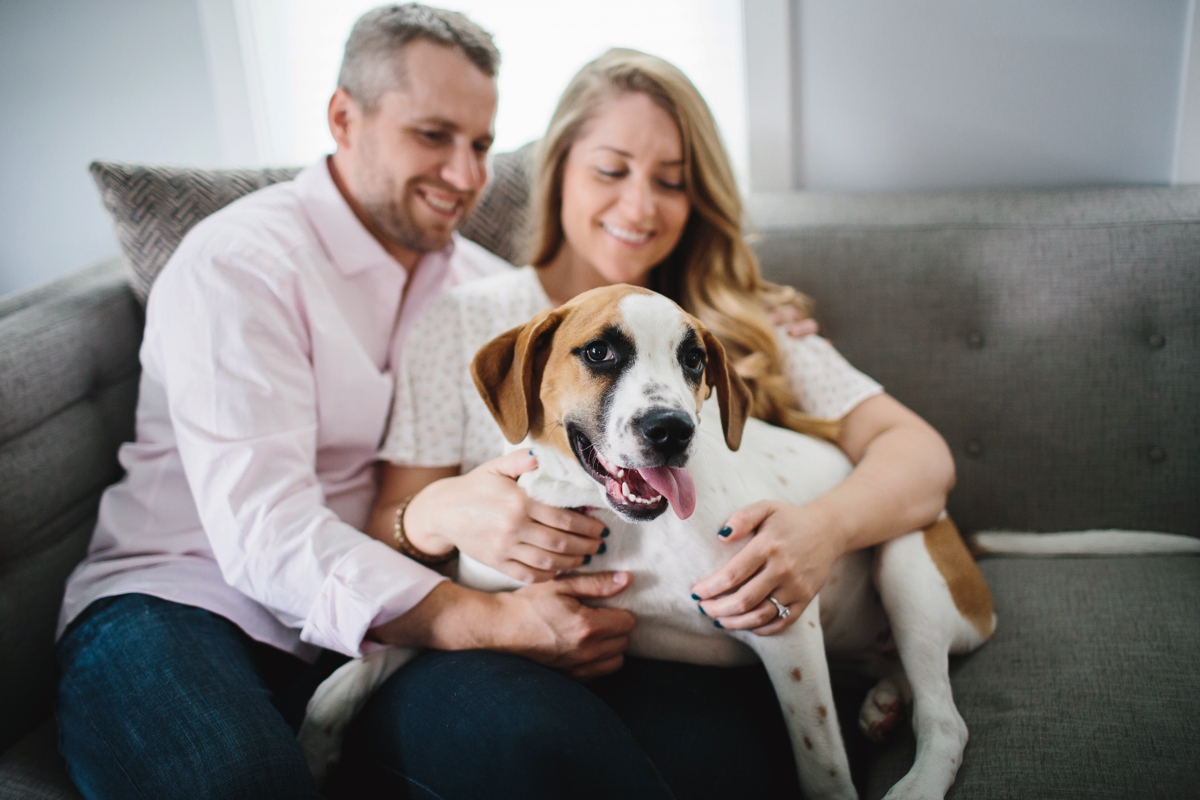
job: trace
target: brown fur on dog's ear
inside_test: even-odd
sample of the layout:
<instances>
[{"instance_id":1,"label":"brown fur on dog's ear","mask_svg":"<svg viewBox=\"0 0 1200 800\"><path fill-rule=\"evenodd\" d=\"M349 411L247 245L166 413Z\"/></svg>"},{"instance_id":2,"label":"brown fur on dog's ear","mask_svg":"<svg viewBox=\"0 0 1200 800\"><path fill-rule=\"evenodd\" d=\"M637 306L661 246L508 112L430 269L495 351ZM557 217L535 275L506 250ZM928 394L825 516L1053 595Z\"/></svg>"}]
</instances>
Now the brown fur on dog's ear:
<instances>
[{"instance_id":1,"label":"brown fur on dog's ear","mask_svg":"<svg viewBox=\"0 0 1200 800\"><path fill-rule=\"evenodd\" d=\"M702 330L702 338L707 354L707 364L705 374L707 383L717 391L723 429L728 448L735 451L739 448L746 419L749 413L752 400L751 392L740 376L728 363L725 350L715 335L707 330Z\"/></svg>"},{"instance_id":2,"label":"brown fur on dog's ear","mask_svg":"<svg viewBox=\"0 0 1200 800\"><path fill-rule=\"evenodd\" d=\"M535 417L539 402L539 386L534 386L534 370L538 347L557 327L562 319L562 314L554 310L545 310L524 325L505 332L483 346L476 354L471 363L471 373L477 389L508 441L515 444L525 438Z\"/></svg>"}]
</instances>

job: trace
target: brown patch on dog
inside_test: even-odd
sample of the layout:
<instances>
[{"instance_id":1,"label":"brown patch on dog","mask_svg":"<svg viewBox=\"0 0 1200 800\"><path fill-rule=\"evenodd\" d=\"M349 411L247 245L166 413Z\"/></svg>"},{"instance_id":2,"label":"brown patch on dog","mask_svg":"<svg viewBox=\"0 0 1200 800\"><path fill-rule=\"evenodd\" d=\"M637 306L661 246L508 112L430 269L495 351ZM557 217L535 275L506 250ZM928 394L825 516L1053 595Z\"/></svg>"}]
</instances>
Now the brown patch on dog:
<instances>
[{"instance_id":1,"label":"brown patch on dog","mask_svg":"<svg viewBox=\"0 0 1200 800\"><path fill-rule=\"evenodd\" d=\"M793 668L790 672L790 676L793 681L798 682L802 681L802 676L801 672L799 668Z\"/></svg>"},{"instance_id":2,"label":"brown patch on dog","mask_svg":"<svg viewBox=\"0 0 1200 800\"><path fill-rule=\"evenodd\" d=\"M829 775L832 777L836 777L837 773L836 769L831 768L829 771Z\"/></svg>"},{"instance_id":3,"label":"brown patch on dog","mask_svg":"<svg viewBox=\"0 0 1200 800\"><path fill-rule=\"evenodd\" d=\"M730 450L736 451L740 445L744 425L751 408L752 398L750 391L742 379L727 361L725 350L715 335L700 325L698 332L706 350L708 361L705 371L706 382L716 390L718 397L721 419L727 445ZM697 319L694 324L701 325Z\"/></svg>"},{"instance_id":4,"label":"brown patch on dog","mask_svg":"<svg viewBox=\"0 0 1200 800\"><path fill-rule=\"evenodd\" d=\"M814 622L810 621L809 620L808 624L810 628L815 628L816 626Z\"/></svg>"},{"instance_id":5,"label":"brown patch on dog","mask_svg":"<svg viewBox=\"0 0 1200 800\"><path fill-rule=\"evenodd\" d=\"M822 722L827 718L828 713L827 708L823 705L818 705L818 711L819 715Z\"/></svg>"},{"instance_id":6,"label":"brown patch on dog","mask_svg":"<svg viewBox=\"0 0 1200 800\"><path fill-rule=\"evenodd\" d=\"M789 484L788 483L786 479L782 476L778 476L778 479L781 484L785 486Z\"/></svg>"},{"instance_id":7,"label":"brown patch on dog","mask_svg":"<svg viewBox=\"0 0 1200 800\"><path fill-rule=\"evenodd\" d=\"M643 288L622 285L599 288L583 293L555 309L542 311L528 323L502 334L483 346L472 360L471 371L475 385L509 442L518 443L528 434L537 442L552 445L569 457L574 457L562 421L571 411L585 417L597 417L595 403L599 401L598 379L571 352L611 325L623 323L618 305L628 294L655 294ZM751 402L749 389L728 363L721 343L694 317L680 310L683 320L694 326L708 354L704 382L697 388L697 403L702 403L712 388L717 391L723 428L728 447L737 450Z\"/></svg>"},{"instance_id":8,"label":"brown patch on dog","mask_svg":"<svg viewBox=\"0 0 1200 800\"><path fill-rule=\"evenodd\" d=\"M809 737L805 736L803 740L805 745L807 749L812 750L813 748L813 744L809 738Z\"/></svg>"},{"instance_id":9,"label":"brown patch on dog","mask_svg":"<svg viewBox=\"0 0 1200 800\"><path fill-rule=\"evenodd\" d=\"M789 715L794 716L795 714L795 707L789 704L787 706L787 710Z\"/></svg>"},{"instance_id":10,"label":"brown patch on dog","mask_svg":"<svg viewBox=\"0 0 1200 800\"><path fill-rule=\"evenodd\" d=\"M993 601L988 585L966 546L957 528L947 515L923 531L924 544L935 566L946 581L952 598L958 611L979 633L985 641L994 633L993 618Z\"/></svg>"}]
</instances>

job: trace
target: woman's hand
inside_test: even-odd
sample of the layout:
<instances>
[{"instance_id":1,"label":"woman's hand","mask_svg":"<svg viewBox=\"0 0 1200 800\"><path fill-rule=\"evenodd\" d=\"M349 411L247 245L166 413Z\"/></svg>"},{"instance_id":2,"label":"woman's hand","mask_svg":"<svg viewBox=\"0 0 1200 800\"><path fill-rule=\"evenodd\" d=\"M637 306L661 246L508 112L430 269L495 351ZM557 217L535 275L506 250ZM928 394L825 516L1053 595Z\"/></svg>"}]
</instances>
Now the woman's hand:
<instances>
[{"instance_id":1,"label":"woman's hand","mask_svg":"<svg viewBox=\"0 0 1200 800\"><path fill-rule=\"evenodd\" d=\"M753 539L718 572L693 587L693 594L701 599L700 608L724 628L732 630L750 630L759 635L778 634L794 623L823 586L833 564L843 553L844 539L818 504L795 506L773 501L762 501L738 510L718 535L722 541L737 542L753 534ZM788 607L791 613L784 619L768 596Z\"/></svg>"},{"instance_id":2,"label":"woman's hand","mask_svg":"<svg viewBox=\"0 0 1200 800\"><path fill-rule=\"evenodd\" d=\"M790 303L786 303L770 308L767 315L775 327L784 327L790 337L797 339L820 332L817 321L811 317L805 309L798 305Z\"/></svg>"},{"instance_id":3,"label":"woman's hand","mask_svg":"<svg viewBox=\"0 0 1200 800\"><path fill-rule=\"evenodd\" d=\"M822 588L834 562L844 553L878 544L933 523L943 508L954 481L954 465L948 447L938 433L918 416L886 394L864 400L842 420L838 444L856 466L844 481L821 497L800 507L766 500L746 507L731 516L725 541L737 541L754 533L754 538L725 567L693 588L703 610L726 627L766 635L781 632L793 623ZM769 596L790 607L789 618L781 619Z\"/></svg>"},{"instance_id":4,"label":"woman's hand","mask_svg":"<svg viewBox=\"0 0 1200 800\"><path fill-rule=\"evenodd\" d=\"M434 555L450 552L455 546L473 558L523 582L532 583L550 580L560 571L577 568L589 562L600 547L606 530L603 523L583 514L532 501L516 483L518 476L537 467L537 460L527 451L517 451L483 464L464 475L437 480L415 493L404 514L405 535L416 548Z\"/></svg>"},{"instance_id":5,"label":"woman's hand","mask_svg":"<svg viewBox=\"0 0 1200 800\"><path fill-rule=\"evenodd\" d=\"M582 680L613 672L623 664L623 654L635 623L633 615L626 610L588 607L580 599L609 597L627 588L631 576L625 572L604 572L569 576L521 588L513 592L491 594L463 587L448 581L438 584L424 599L405 614L370 631L373 639L392 645L448 650L485 649L519 655Z\"/></svg>"}]
</instances>

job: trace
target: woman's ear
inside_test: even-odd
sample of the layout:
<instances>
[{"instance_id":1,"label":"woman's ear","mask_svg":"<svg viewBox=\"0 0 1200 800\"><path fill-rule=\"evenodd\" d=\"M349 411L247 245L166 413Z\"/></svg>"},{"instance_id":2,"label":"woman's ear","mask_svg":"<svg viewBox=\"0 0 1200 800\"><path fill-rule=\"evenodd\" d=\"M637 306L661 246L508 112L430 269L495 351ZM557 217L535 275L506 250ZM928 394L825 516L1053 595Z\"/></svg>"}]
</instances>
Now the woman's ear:
<instances>
[{"instance_id":1,"label":"woman's ear","mask_svg":"<svg viewBox=\"0 0 1200 800\"><path fill-rule=\"evenodd\" d=\"M476 354L471 363L471 374L478 391L508 441L516 445L528 434L531 420L535 418L540 398L540 374L535 382L534 368L538 351L548 345L552 334L561 321L562 315L553 309L538 313L529 323L503 333L483 346Z\"/></svg>"},{"instance_id":2,"label":"woman's ear","mask_svg":"<svg viewBox=\"0 0 1200 800\"><path fill-rule=\"evenodd\" d=\"M728 362L725 350L715 335L706 329L700 334L707 353L707 363L705 373L707 383L717 391L723 429L728 448L735 451L739 448L746 419L750 410L752 399L749 388Z\"/></svg>"}]
</instances>

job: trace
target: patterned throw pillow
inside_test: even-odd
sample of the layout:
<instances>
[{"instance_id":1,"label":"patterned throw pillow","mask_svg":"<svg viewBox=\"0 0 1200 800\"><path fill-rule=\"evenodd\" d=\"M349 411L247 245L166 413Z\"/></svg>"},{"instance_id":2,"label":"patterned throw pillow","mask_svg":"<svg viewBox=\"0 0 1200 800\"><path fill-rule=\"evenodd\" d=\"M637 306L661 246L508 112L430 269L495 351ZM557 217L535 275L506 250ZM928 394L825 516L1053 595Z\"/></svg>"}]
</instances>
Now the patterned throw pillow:
<instances>
[{"instance_id":1,"label":"patterned throw pillow","mask_svg":"<svg viewBox=\"0 0 1200 800\"><path fill-rule=\"evenodd\" d=\"M138 300L144 304L154 280L186 233L201 220L245 194L294 177L300 168L234 169L201 169L181 167L156 167L95 161L89 168L101 194L102 202L114 220L117 236L131 269L130 284ZM462 227L462 233L510 262L520 258L529 199L533 143L511 153L497 154L493 164L493 178L475 210Z\"/></svg>"}]
</instances>

